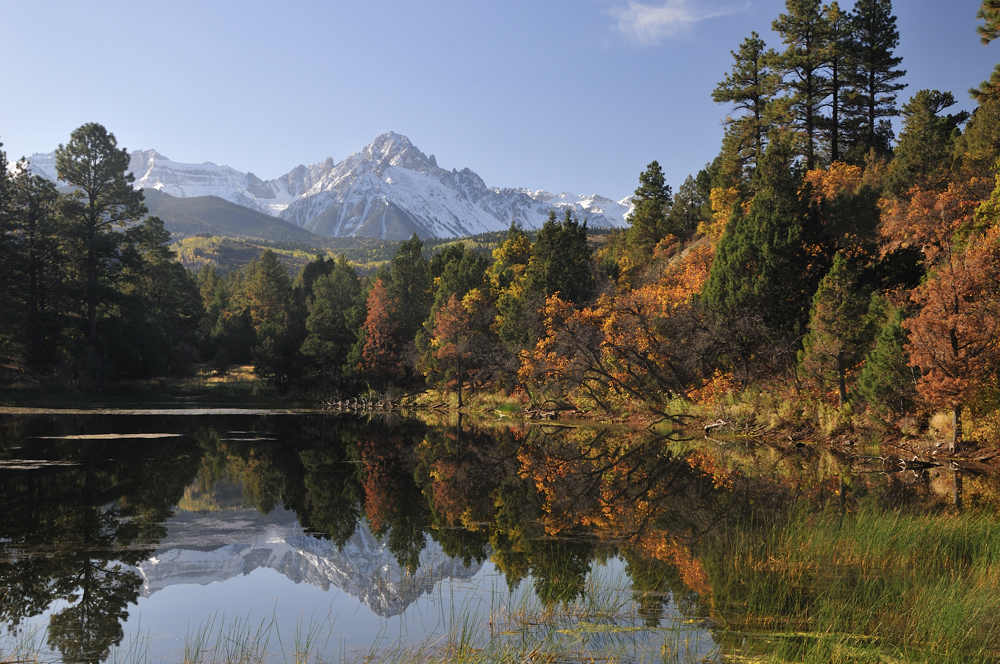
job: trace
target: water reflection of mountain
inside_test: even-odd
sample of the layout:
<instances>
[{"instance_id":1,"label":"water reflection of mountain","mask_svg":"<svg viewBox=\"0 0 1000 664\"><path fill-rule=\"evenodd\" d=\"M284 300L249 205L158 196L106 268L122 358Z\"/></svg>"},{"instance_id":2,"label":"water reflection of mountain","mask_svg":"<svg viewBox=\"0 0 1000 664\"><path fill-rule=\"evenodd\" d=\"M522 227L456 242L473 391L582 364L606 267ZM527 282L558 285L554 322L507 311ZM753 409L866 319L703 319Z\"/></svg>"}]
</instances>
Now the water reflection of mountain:
<instances>
[{"instance_id":1,"label":"water reflection of mountain","mask_svg":"<svg viewBox=\"0 0 1000 664\"><path fill-rule=\"evenodd\" d=\"M385 542L378 540L364 521L359 523L355 533L340 551L333 542L306 534L292 513L279 507L268 515L246 508L206 513L180 512L167 522L167 534L152 557L138 565L138 572L143 578L142 594L147 597L168 586L183 584L205 585L248 574L259 568L273 569L296 583L306 583L328 590L333 586L365 603L378 615L388 617L400 614L421 595L431 592L437 582L446 578L469 579L478 572L481 565L474 563L467 568L461 560L445 555L438 544L429 540L420 555L419 565L414 575L401 567Z\"/></svg>"}]
</instances>

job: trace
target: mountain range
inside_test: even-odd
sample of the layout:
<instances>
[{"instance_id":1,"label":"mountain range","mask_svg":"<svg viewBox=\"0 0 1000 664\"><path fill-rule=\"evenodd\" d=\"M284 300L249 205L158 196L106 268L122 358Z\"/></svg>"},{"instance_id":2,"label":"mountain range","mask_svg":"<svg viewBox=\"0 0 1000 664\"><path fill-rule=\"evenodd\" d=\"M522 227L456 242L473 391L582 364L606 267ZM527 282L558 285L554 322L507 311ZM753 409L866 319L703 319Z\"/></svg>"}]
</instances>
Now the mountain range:
<instances>
[{"instance_id":1,"label":"mountain range","mask_svg":"<svg viewBox=\"0 0 1000 664\"><path fill-rule=\"evenodd\" d=\"M340 549L330 541L305 533L292 512L279 508L266 517L251 507L213 512L179 512L167 522L167 535L153 555L134 569L142 579L142 594L147 597L172 585L207 585L250 573L261 568L276 570L295 583L304 583L328 590L335 587L364 603L383 618L398 615L418 598L431 592L439 581L450 578L471 579L482 566L474 561L468 567L459 559L446 555L437 543L427 537L415 573L402 567L388 548L385 538L376 538L365 520L359 521L354 535Z\"/></svg>"},{"instance_id":2,"label":"mountain range","mask_svg":"<svg viewBox=\"0 0 1000 664\"><path fill-rule=\"evenodd\" d=\"M527 229L540 228L553 209L560 219L566 209L595 228L623 227L631 208L630 199L618 201L595 195L554 194L520 188L491 188L475 173L467 168L460 171L440 168L434 155L426 156L404 136L390 131L376 138L372 144L338 163L331 158L309 166L300 165L279 178L268 180L213 163L189 164L173 161L154 150L132 151L129 170L135 177L135 187L183 199L215 197L322 236L404 239L415 233L422 238L450 238L504 230L515 220ZM188 227L218 227L211 214L220 206L204 203L199 216L188 207L184 213ZM31 155L29 161L32 171L56 181L55 153ZM168 228L178 225L176 220L163 216Z\"/></svg>"}]
</instances>

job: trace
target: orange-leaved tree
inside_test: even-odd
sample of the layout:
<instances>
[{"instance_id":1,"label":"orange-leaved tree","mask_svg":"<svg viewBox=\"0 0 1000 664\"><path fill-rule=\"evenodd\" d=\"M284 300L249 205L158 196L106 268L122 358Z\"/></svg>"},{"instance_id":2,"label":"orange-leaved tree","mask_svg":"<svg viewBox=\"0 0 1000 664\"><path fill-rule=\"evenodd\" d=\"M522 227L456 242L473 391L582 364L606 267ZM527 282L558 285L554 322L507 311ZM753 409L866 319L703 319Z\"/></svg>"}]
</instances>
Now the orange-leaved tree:
<instances>
[{"instance_id":1,"label":"orange-leaved tree","mask_svg":"<svg viewBox=\"0 0 1000 664\"><path fill-rule=\"evenodd\" d=\"M377 278L367 297L367 317L362 327L361 360L359 368L361 372L376 380L380 388L392 380L402 377L402 370L399 362L397 346L397 332L395 320L396 305L389 296L382 279Z\"/></svg>"},{"instance_id":2,"label":"orange-leaved tree","mask_svg":"<svg viewBox=\"0 0 1000 664\"><path fill-rule=\"evenodd\" d=\"M981 231L971 227L974 205L968 201L953 201L946 191L938 204L924 208L941 211L936 216L955 228L949 241L936 243L934 253L937 259L926 280L912 292L911 298L919 307L919 313L904 323L910 334L907 347L912 365L920 368L923 374L917 385L918 391L930 404L951 409L954 420L952 451L962 443L962 408L994 371L1000 337L1000 228L993 226ZM958 209L962 212L962 225L956 226Z\"/></svg>"},{"instance_id":3,"label":"orange-leaved tree","mask_svg":"<svg viewBox=\"0 0 1000 664\"><path fill-rule=\"evenodd\" d=\"M708 240L693 244L667 265L657 282L634 289L625 288L615 293L603 295L591 306L579 311L556 295L547 299L543 314L544 331L534 348L522 354L520 377L555 391L559 397L579 396L609 412L641 404L664 417L664 406L669 400L685 395L704 373L700 363L705 354L700 346L709 336L694 299L708 277L714 247Z\"/></svg>"},{"instance_id":4,"label":"orange-leaved tree","mask_svg":"<svg viewBox=\"0 0 1000 664\"><path fill-rule=\"evenodd\" d=\"M434 321L430 346L433 360L425 370L429 377L434 376L449 384L452 378L456 385L458 408L463 407L462 386L468 375L472 353L471 322L470 317L462 301L453 293L448 300L433 313Z\"/></svg>"}]
</instances>

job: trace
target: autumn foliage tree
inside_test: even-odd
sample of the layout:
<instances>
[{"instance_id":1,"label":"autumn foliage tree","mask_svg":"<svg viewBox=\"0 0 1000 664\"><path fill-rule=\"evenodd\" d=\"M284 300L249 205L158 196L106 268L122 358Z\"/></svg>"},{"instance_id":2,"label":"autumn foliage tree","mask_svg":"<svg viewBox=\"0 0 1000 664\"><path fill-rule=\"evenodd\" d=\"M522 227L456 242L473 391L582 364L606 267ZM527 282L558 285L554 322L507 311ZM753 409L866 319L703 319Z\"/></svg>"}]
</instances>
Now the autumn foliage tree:
<instances>
[{"instance_id":1,"label":"autumn foliage tree","mask_svg":"<svg viewBox=\"0 0 1000 664\"><path fill-rule=\"evenodd\" d=\"M963 442L962 409L993 372L998 356L1000 333L1000 229L992 228L986 234L973 237L964 247L949 254L912 295L913 302L919 307L919 312L905 323L910 333L908 348L912 363L924 372L916 387L923 398L933 405L950 409L953 414L952 452Z\"/></svg>"},{"instance_id":2,"label":"autumn foliage tree","mask_svg":"<svg viewBox=\"0 0 1000 664\"><path fill-rule=\"evenodd\" d=\"M425 373L429 379L447 384L454 383L457 395L457 404L460 409L463 405L462 396L462 387L469 375L473 341L470 317L462 301L453 293L445 303L433 312L432 319L432 334L430 342L430 356L425 364Z\"/></svg>"},{"instance_id":3,"label":"autumn foliage tree","mask_svg":"<svg viewBox=\"0 0 1000 664\"><path fill-rule=\"evenodd\" d=\"M361 359L359 368L362 374L371 378L381 387L392 381L401 378L403 373L399 361L397 341L396 312L394 301L390 298L382 278L376 278L367 298L366 306L367 314L362 330L362 335L359 341Z\"/></svg>"}]
</instances>

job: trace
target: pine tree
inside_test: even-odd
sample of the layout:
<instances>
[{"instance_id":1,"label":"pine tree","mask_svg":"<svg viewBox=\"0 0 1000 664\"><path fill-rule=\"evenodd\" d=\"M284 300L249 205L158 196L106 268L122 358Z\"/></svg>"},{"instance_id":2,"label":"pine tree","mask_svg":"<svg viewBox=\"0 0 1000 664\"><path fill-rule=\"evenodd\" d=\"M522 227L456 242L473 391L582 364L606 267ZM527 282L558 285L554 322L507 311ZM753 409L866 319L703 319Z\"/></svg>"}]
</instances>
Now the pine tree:
<instances>
[{"instance_id":1,"label":"pine tree","mask_svg":"<svg viewBox=\"0 0 1000 664\"><path fill-rule=\"evenodd\" d=\"M640 183L634 194L632 201L634 208L628 220L630 224L626 239L627 252L634 265L641 265L651 258L655 245L667 235L667 226L666 219L672 205L672 191L670 186L666 184L662 169L657 161L652 161L639 178ZM549 217L552 224L556 224L553 210Z\"/></svg>"},{"instance_id":2,"label":"pine tree","mask_svg":"<svg viewBox=\"0 0 1000 664\"><path fill-rule=\"evenodd\" d=\"M849 89L846 108L847 122L850 126L853 162L861 163L868 152L875 150L877 154L884 155L890 153L891 128L882 120L900 115L896 105L896 93L905 88L906 84L898 82L907 72L898 68L903 59L893 54L899 43L899 35L893 13L891 0L858 0L850 19L850 39L847 49L846 83Z\"/></svg>"},{"instance_id":3,"label":"pine tree","mask_svg":"<svg viewBox=\"0 0 1000 664\"><path fill-rule=\"evenodd\" d=\"M750 37L744 41L738 52L733 51L734 64L732 70L713 92L713 101L720 103L731 103L738 116L726 118L727 136L733 146L733 156L739 164L739 170L749 176L756 167L763 155L771 122L771 103L781 85L781 76L774 67L778 55L771 49L766 51L766 45L756 32L752 32Z\"/></svg>"},{"instance_id":4,"label":"pine tree","mask_svg":"<svg viewBox=\"0 0 1000 664\"><path fill-rule=\"evenodd\" d=\"M704 217L704 209L710 204L708 196L702 190L695 178L689 175L679 188L666 220L667 232L679 238L684 239L691 237Z\"/></svg>"},{"instance_id":5,"label":"pine tree","mask_svg":"<svg viewBox=\"0 0 1000 664\"><path fill-rule=\"evenodd\" d=\"M401 345L412 343L416 334L429 314L433 294L431 290L432 281L428 261L423 256L423 243L414 232L412 237L400 246L390 264L389 276L385 283L387 295L393 300L397 331Z\"/></svg>"},{"instance_id":6,"label":"pine tree","mask_svg":"<svg viewBox=\"0 0 1000 664\"><path fill-rule=\"evenodd\" d=\"M292 283L286 267L278 261L277 255L267 248L244 269L240 286L233 295L236 310L244 308L249 313L256 335L256 344L253 350L254 371L266 381L280 388L286 387L291 379L298 374L299 360L297 352L302 342L302 333L295 321L292 297Z\"/></svg>"},{"instance_id":7,"label":"pine tree","mask_svg":"<svg viewBox=\"0 0 1000 664\"><path fill-rule=\"evenodd\" d=\"M708 305L719 312L750 311L761 313L772 329L790 331L795 329L805 321L812 292L804 248L807 205L800 197L802 178L798 169L792 165L792 150L786 141L772 141L753 179L754 198L745 214L737 209L727 224L718 246L704 293Z\"/></svg>"},{"instance_id":8,"label":"pine tree","mask_svg":"<svg viewBox=\"0 0 1000 664\"><path fill-rule=\"evenodd\" d=\"M960 125L970 116L964 111L955 114L941 115L943 111L956 103L952 93L933 90L921 90L902 108L903 130L886 178L886 192L901 198L912 186L919 186L925 189L938 189L945 186L951 174L953 145Z\"/></svg>"},{"instance_id":9,"label":"pine tree","mask_svg":"<svg viewBox=\"0 0 1000 664\"><path fill-rule=\"evenodd\" d=\"M847 372L861 361L868 349L867 342L870 337L865 317L870 302L864 291L859 288L857 271L839 251L835 256L831 269L821 281L812 299L809 331L803 342L803 348L799 355L800 365L806 374L823 384L836 384L841 408L847 401Z\"/></svg>"},{"instance_id":10,"label":"pine tree","mask_svg":"<svg viewBox=\"0 0 1000 664\"><path fill-rule=\"evenodd\" d=\"M846 104L845 87L849 64L847 43L851 33L850 17L841 10L837 2L832 2L825 10L825 18L827 23L825 56L829 72L830 116L827 122L827 130L829 141L831 163L841 161L843 157L843 134L844 108Z\"/></svg>"},{"instance_id":11,"label":"pine tree","mask_svg":"<svg viewBox=\"0 0 1000 664\"><path fill-rule=\"evenodd\" d=\"M339 383L351 349L357 342L360 327L359 312L363 307L361 283L354 269L342 255L337 261L327 261L325 265L330 271L315 278L310 289L311 293L307 302L308 316L305 322L307 335L302 345L302 354L311 361L313 374L319 377L325 387Z\"/></svg>"},{"instance_id":12,"label":"pine tree","mask_svg":"<svg viewBox=\"0 0 1000 664\"><path fill-rule=\"evenodd\" d=\"M858 376L857 391L864 398L868 405L883 417L893 416L900 417L911 411L917 396L916 384L920 376L919 371L910 365L906 349L909 335L903 324L906 318L905 308L891 306L881 297L874 297L869 308L869 320L882 319L881 327L872 349L867 355L862 369Z\"/></svg>"},{"instance_id":13,"label":"pine tree","mask_svg":"<svg viewBox=\"0 0 1000 664\"><path fill-rule=\"evenodd\" d=\"M141 191L133 188L134 177L128 170L130 159L127 149L117 149L117 139L100 124L89 123L73 131L68 145L60 145L56 151L56 168L59 179L76 188L66 199L65 214L76 227L75 233L80 242L80 261L84 273L83 298L86 308L86 332L88 341L93 345L97 336L97 307L112 297L114 288L112 282L125 237L118 229L142 218L147 212Z\"/></svg>"},{"instance_id":14,"label":"pine tree","mask_svg":"<svg viewBox=\"0 0 1000 664\"><path fill-rule=\"evenodd\" d=\"M199 322L204 310L196 279L176 258L174 251L169 247L170 235L159 217L149 217L125 231L129 245L123 255L122 292L123 297L116 316L111 320L120 332L115 337L116 342L109 350L109 355L114 361L118 373L131 377L149 377L181 372L188 368Z\"/></svg>"},{"instance_id":15,"label":"pine tree","mask_svg":"<svg viewBox=\"0 0 1000 664\"><path fill-rule=\"evenodd\" d=\"M982 5L976 17L984 23L976 28L983 44L987 45L1000 36L1000 0L983 0ZM977 88L973 88L970 92L977 100L981 102L988 98L995 98L1000 96L1000 65L997 65L990 79L980 84Z\"/></svg>"},{"instance_id":16,"label":"pine tree","mask_svg":"<svg viewBox=\"0 0 1000 664\"><path fill-rule=\"evenodd\" d=\"M991 179L996 171L997 160L1000 159L1000 96L981 98L980 104L973 112L963 130L962 135L957 138L954 144L954 156L956 161L960 163L962 180L974 177Z\"/></svg>"},{"instance_id":17,"label":"pine tree","mask_svg":"<svg viewBox=\"0 0 1000 664\"><path fill-rule=\"evenodd\" d=\"M6 154L0 142L0 309L9 312L14 309L13 296L15 292L14 286L14 240L9 207L10 195L10 179ZM0 357L10 358L15 354L13 350L16 329L13 317L8 314L0 322Z\"/></svg>"},{"instance_id":18,"label":"pine tree","mask_svg":"<svg viewBox=\"0 0 1000 664\"><path fill-rule=\"evenodd\" d=\"M822 109L829 94L829 79L826 73L828 60L829 28L820 0L786 0L786 14L781 14L771 28L780 35L788 48L780 56L781 68L787 73L783 85L788 94L788 111L792 125L800 133L807 170L811 170L819 164L821 132L825 119L822 114Z\"/></svg>"},{"instance_id":19,"label":"pine tree","mask_svg":"<svg viewBox=\"0 0 1000 664\"><path fill-rule=\"evenodd\" d=\"M9 230L16 239L3 254L11 271L6 292L11 296L5 309L8 322L18 327L14 335L26 366L37 368L53 359L55 344L64 324L63 312L71 308L62 239L65 233L59 208L59 195L52 181L30 173L26 163L21 161L10 179L8 192Z\"/></svg>"},{"instance_id":20,"label":"pine tree","mask_svg":"<svg viewBox=\"0 0 1000 664\"><path fill-rule=\"evenodd\" d=\"M266 248L259 256L251 261L243 271L243 278L240 291L237 295L237 302L249 309L255 329L259 332L263 326L278 326L284 323L285 316L288 311L291 296L292 286L287 268L279 262L275 252Z\"/></svg>"},{"instance_id":21,"label":"pine tree","mask_svg":"<svg viewBox=\"0 0 1000 664\"><path fill-rule=\"evenodd\" d=\"M533 247L529 263L525 271L524 284L525 299L530 302L544 303L544 298L559 292L563 300L581 306L592 297L595 285L592 256L592 251L587 242L587 228L586 221L582 224L572 217L571 211L567 210L563 221L557 221L554 209L544 224ZM650 188L655 192L658 184L654 181ZM650 196L649 201L657 200Z\"/></svg>"}]
</instances>

